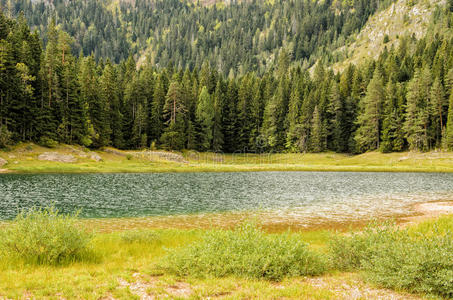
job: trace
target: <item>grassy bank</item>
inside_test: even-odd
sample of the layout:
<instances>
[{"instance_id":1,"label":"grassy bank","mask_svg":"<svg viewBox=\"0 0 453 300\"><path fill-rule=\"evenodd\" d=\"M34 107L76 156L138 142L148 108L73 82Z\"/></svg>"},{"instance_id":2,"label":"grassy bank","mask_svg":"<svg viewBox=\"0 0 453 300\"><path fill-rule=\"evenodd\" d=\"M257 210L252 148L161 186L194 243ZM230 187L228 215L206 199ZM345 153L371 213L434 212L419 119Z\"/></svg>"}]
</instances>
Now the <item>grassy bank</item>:
<instances>
[{"instance_id":1,"label":"grassy bank","mask_svg":"<svg viewBox=\"0 0 453 300\"><path fill-rule=\"evenodd\" d=\"M269 234L248 223L234 230L133 229L101 233L93 226L94 231L86 235L84 223L75 223L73 218L58 217L40 212L37 217L24 216L0 229L0 298L131 299L138 298L203 299L348 299L353 293L357 298L414 299L452 297L452 240L450 230L453 225L453 215L423 222L403 229L391 226L372 227L347 234L323 230ZM43 258L52 257L59 253L66 253L62 261L45 259L33 260L16 253L29 250L38 251ZM78 238L86 242L82 250ZM30 235L34 235L34 239L26 239ZM54 226L43 227L43 223Z\"/></svg>"},{"instance_id":2,"label":"grassy bank","mask_svg":"<svg viewBox=\"0 0 453 300\"><path fill-rule=\"evenodd\" d=\"M44 148L33 144L21 144L6 150L0 151L0 157L6 160L7 164L0 168L0 172L27 173L66 173L139 172L223 172L246 171L379 171L402 172L453 172L453 152L434 152L422 153L410 152L385 154L376 152L372 152L359 155L351 155L332 153L306 154L223 154L190 152L174 153L159 151L121 151L114 149L92 152L81 147L61 145L53 149ZM73 157L74 162L64 162L40 160L40 155L47 152ZM96 160L92 158L94 153L96 156Z\"/></svg>"}]
</instances>

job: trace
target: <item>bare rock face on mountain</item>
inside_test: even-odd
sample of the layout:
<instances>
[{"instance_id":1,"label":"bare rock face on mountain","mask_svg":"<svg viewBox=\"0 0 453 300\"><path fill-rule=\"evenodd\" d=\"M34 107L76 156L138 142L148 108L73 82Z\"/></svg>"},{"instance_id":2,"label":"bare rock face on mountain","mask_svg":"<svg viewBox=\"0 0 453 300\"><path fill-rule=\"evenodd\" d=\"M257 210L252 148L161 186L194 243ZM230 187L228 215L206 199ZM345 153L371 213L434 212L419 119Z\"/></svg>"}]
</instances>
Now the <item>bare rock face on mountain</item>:
<instances>
[{"instance_id":1,"label":"bare rock face on mountain","mask_svg":"<svg viewBox=\"0 0 453 300\"><path fill-rule=\"evenodd\" d=\"M38 160L49 161L59 162L68 163L72 163L77 161L77 160L74 156L70 155L60 154L56 152L46 152L38 156Z\"/></svg>"},{"instance_id":2,"label":"bare rock face on mountain","mask_svg":"<svg viewBox=\"0 0 453 300\"><path fill-rule=\"evenodd\" d=\"M8 162L4 159L0 157L0 167L1 167L7 164Z\"/></svg>"}]
</instances>

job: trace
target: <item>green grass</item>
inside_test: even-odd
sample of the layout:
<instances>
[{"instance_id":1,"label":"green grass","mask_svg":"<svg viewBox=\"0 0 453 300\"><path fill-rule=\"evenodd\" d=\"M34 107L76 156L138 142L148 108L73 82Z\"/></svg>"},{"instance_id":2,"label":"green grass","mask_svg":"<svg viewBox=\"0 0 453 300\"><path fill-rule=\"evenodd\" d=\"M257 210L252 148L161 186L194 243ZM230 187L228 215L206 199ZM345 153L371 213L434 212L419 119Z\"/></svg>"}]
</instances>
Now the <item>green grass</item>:
<instances>
[{"instance_id":1,"label":"green grass","mask_svg":"<svg viewBox=\"0 0 453 300\"><path fill-rule=\"evenodd\" d=\"M316 288L299 277L288 278L278 283L278 290L274 281L229 276L222 278L201 279L195 276L179 277L163 271L158 266L170 250L193 244L205 235L205 230L168 230L135 230L120 232L96 234L91 245L93 250L99 258L96 262L81 261L61 266L37 265L22 264L8 259L0 261L0 297L5 297L13 299L28 297L41 299L46 298L54 299L62 297L69 299L97 299L110 296L116 299L131 299L138 298L131 289L123 285L121 280L130 283L143 282L146 292L162 298L167 296L171 299L203 299L210 297L222 296L228 299L242 299L246 298L261 299L272 299L285 297L291 299L336 299L335 293L326 288ZM182 294L185 285L190 286L188 294Z\"/></svg>"},{"instance_id":2,"label":"green grass","mask_svg":"<svg viewBox=\"0 0 453 300\"><path fill-rule=\"evenodd\" d=\"M402 229L391 226L375 227L346 234L323 230L299 232L267 233L247 224L237 230L171 229L144 229L136 225L134 229L104 233L87 221L81 220L76 224L95 231L89 243L89 249L96 259L76 259L63 264L39 264L7 255L0 258L0 298L79 299L96 299L107 297L118 299L138 299L142 292L157 298L184 299L201 299L221 297L225 299L337 299L360 291L365 299L369 295L408 298L413 296L380 289L380 286L419 293L419 295L432 294L451 297L449 291L453 286L451 275L453 256L452 239L450 233L453 223L453 216L446 216ZM18 223L10 222L0 228L2 233L12 229ZM321 257L331 258L330 271ZM302 275L319 275L313 278ZM36 219L27 218L41 225Z\"/></svg>"},{"instance_id":3,"label":"green grass","mask_svg":"<svg viewBox=\"0 0 453 300\"><path fill-rule=\"evenodd\" d=\"M304 154L223 154L184 152L180 153L187 162L173 162L153 156L143 157L133 155L139 151L119 151L115 154L101 151L96 152L103 160L99 162L94 161L89 158L80 156L86 149L61 145L54 149L50 149L31 144L21 144L7 151L0 151L0 156L9 162L3 167L7 172L22 173L77 173L156 172L221 172L264 171L339 171L414 172L453 172L453 152L437 152L419 153L415 152L393 153L386 154L375 152L366 153L361 155L352 155L332 153ZM38 160L39 154L48 151L74 155L78 160L74 163L63 163ZM76 148L81 153L74 153L72 148Z\"/></svg>"}]
</instances>

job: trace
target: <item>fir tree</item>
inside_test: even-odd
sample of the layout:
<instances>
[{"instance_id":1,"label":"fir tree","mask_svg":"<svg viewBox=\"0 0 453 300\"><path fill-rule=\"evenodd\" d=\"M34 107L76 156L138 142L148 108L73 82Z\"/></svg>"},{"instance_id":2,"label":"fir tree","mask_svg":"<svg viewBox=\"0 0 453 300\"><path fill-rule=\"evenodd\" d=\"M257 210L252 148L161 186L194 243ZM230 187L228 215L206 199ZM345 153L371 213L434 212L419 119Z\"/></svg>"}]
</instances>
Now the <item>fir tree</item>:
<instances>
[{"instance_id":1,"label":"fir tree","mask_svg":"<svg viewBox=\"0 0 453 300\"><path fill-rule=\"evenodd\" d=\"M358 128L355 137L359 151L361 152L378 149L380 145L380 131L382 103L383 103L385 95L383 85L382 75L377 67L368 86L366 94L361 103L361 113L358 118Z\"/></svg>"}]
</instances>

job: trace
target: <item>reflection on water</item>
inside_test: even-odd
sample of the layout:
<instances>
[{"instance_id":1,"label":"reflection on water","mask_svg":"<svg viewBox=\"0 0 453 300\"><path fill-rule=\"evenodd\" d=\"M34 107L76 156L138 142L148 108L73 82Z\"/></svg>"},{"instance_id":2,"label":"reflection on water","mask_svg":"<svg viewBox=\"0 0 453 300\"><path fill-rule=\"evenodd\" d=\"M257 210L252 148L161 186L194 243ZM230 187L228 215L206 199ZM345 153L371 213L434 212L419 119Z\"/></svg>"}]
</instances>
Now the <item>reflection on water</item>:
<instances>
[{"instance_id":1,"label":"reflection on water","mask_svg":"<svg viewBox=\"0 0 453 300\"><path fill-rule=\"evenodd\" d=\"M231 218L257 217L275 224L301 224L334 221L338 222L360 220L393 215L407 215L411 213L409 207L414 203L439 200L453 200L453 174L429 173L375 173L331 172L258 172L254 173L178 173L156 174L42 174L27 175L7 174L0 176L0 219L12 219L20 209L35 206L45 206L52 203L63 212L71 212L80 209L83 217L96 218L160 216L206 214L210 216L204 222L222 222L216 216L224 220ZM184 222L190 222L201 218L191 216Z\"/></svg>"}]
</instances>

